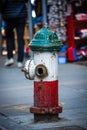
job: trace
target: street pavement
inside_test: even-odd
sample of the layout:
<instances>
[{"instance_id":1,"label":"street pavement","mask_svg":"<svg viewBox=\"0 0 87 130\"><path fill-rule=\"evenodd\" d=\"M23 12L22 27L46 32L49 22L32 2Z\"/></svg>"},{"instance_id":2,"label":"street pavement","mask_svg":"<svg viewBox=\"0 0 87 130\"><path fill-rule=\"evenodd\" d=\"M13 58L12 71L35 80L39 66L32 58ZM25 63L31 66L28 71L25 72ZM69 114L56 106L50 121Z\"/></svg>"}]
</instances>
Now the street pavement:
<instances>
[{"instance_id":1,"label":"street pavement","mask_svg":"<svg viewBox=\"0 0 87 130\"><path fill-rule=\"evenodd\" d=\"M0 56L0 130L87 130L87 66L81 65L74 63L59 64L58 68L58 72L59 90L58 89L59 97L59 102L63 109L62 113L59 114L59 120L50 122L49 121L39 122L34 122L34 118L33 114L29 112L29 107L32 106L34 101L33 98L34 93L33 92L33 80L29 80L25 78L24 74L21 70L17 68L16 61L16 57L15 60L15 64L9 67L4 67L4 63L6 58L5 56ZM27 59L25 57L24 63Z\"/></svg>"}]
</instances>

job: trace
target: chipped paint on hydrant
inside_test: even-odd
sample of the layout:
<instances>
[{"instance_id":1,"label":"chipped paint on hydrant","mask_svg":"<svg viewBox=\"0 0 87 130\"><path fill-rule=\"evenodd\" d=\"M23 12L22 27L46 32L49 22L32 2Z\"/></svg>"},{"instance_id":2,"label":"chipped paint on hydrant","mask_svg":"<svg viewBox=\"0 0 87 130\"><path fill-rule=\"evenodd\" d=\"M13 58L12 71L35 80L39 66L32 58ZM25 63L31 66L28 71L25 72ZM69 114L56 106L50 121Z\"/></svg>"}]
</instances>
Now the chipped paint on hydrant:
<instances>
[{"instance_id":1,"label":"chipped paint on hydrant","mask_svg":"<svg viewBox=\"0 0 87 130\"><path fill-rule=\"evenodd\" d=\"M62 107L60 105L59 107L58 92L58 52L61 48L63 45L58 39L57 35L54 32L47 28L42 28L42 29L38 31L35 35L35 36L32 40L29 45L31 49L34 53L34 58L35 59L26 61L25 65L23 69L23 70L25 73L26 78L34 80L34 106L31 106L30 108L30 112L33 113L34 113L34 121L42 121L47 120L51 121L59 119L58 118L59 113L63 112L62 111Z\"/></svg>"}]
</instances>

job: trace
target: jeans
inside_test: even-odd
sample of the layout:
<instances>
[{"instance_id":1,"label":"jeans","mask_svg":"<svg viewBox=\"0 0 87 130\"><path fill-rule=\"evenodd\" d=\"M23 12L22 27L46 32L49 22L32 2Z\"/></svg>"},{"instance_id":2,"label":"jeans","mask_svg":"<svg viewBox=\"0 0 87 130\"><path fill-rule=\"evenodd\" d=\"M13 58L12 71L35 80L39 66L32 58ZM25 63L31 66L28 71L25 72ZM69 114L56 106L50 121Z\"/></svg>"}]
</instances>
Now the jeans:
<instances>
[{"instance_id":1,"label":"jeans","mask_svg":"<svg viewBox=\"0 0 87 130\"><path fill-rule=\"evenodd\" d=\"M7 50L7 55L8 59L12 58L13 56L13 52L14 40L15 42L14 37L14 29L16 29L17 36L18 50L18 56L17 61L19 62L23 62L24 52L24 37L23 39L24 35L24 30L26 22L26 20L22 19L10 19L6 20L6 36Z\"/></svg>"}]
</instances>

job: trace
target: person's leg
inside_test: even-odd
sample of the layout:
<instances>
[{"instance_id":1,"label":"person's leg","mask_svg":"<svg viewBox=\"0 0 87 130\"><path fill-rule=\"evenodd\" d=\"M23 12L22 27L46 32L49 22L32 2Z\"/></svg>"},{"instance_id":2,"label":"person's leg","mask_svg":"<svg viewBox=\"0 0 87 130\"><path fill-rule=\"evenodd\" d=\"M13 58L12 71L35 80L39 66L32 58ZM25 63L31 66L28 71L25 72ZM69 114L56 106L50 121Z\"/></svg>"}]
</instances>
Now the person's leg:
<instances>
[{"instance_id":1,"label":"person's leg","mask_svg":"<svg viewBox=\"0 0 87 130\"><path fill-rule=\"evenodd\" d=\"M19 62L23 62L24 52L24 34L25 22L21 23L19 23L16 27L17 34L18 42L18 57L17 61Z\"/></svg>"},{"instance_id":2,"label":"person's leg","mask_svg":"<svg viewBox=\"0 0 87 130\"><path fill-rule=\"evenodd\" d=\"M8 21L6 21L6 37L7 51L7 57L8 59L13 58L13 49L14 39L14 35L13 31L14 25L12 22Z\"/></svg>"},{"instance_id":3,"label":"person's leg","mask_svg":"<svg viewBox=\"0 0 87 130\"><path fill-rule=\"evenodd\" d=\"M2 40L1 29L0 32L0 56L2 53ZM0 13L0 28L2 23L1 15Z\"/></svg>"},{"instance_id":4,"label":"person's leg","mask_svg":"<svg viewBox=\"0 0 87 130\"><path fill-rule=\"evenodd\" d=\"M13 48L14 40L14 36L13 31L14 25L11 20L10 21L6 21L6 28L5 29L6 33L6 37L7 51L7 58L8 58L5 63L5 66L9 66L13 64L14 63L13 54Z\"/></svg>"}]
</instances>

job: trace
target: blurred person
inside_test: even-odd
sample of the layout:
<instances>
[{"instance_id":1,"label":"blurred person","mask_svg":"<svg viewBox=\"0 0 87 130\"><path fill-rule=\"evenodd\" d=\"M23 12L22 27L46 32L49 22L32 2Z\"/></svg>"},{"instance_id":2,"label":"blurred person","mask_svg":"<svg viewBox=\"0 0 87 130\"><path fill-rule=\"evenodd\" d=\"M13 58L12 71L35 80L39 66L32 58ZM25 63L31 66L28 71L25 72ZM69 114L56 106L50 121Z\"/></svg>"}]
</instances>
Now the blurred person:
<instances>
[{"instance_id":1,"label":"blurred person","mask_svg":"<svg viewBox=\"0 0 87 130\"><path fill-rule=\"evenodd\" d=\"M3 55L7 55L7 50L6 39L5 35L6 37L5 32L5 25L6 25L4 20L2 19L0 28L1 34L1 40L2 38L1 43L1 54ZM16 53L15 48L15 44L13 44L13 54L15 54Z\"/></svg>"},{"instance_id":2,"label":"blurred person","mask_svg":"<svg viewBox=\"0 0 87 130\"><path fill-rule=\"evenodd\" d=\"M5 66L9 66L13 64L14 64L13 52L14 36L14 29L16 29L17 37L18 47L18 51L17 64L19 68L23 67L23 63L24 51L24 30L27 18L27 11L26 2L27 4L28 0L7 0L7 5L6 5L4 10L2 12L2 17L6 24L5 27L6 40L7 48L7 59L5 63Z\"/></svg>"},{"instance_id":3,"label":"blurred person","mask_svg":"<svg viewBox=\"0 0 87 130\"><path fill-rule=\"evenodd\" d=\"M5 21L3 19L1 22L1 28L0 26L2 40L1 42L1 46L2 50L1 49L1 54L3 54L3 51L6 50L6 46L5 37Z\"/></svg>"},{"instance_id":4,"label":"blurred person","mask_svg":"<svg viewBox=\"0 0 87 130\"><path fill-rule=\"evenodd\" d=\"M2 38L1 29L2 21L1 16L1 12L0 15L0 56L2 54L2 50L1 45L2 47L1 42L2 44Z\"/></svg>"},{"instance_id":5,"label":"blurred person","mask_svg":"<svg viewBox=\"0 0 87 130\"><path fill-rule=\"evenodd\" d=\"M1 25L1 32L2 36L5 36L5 22L6 21L2 20Z\"/></svg>"}]
</instances>

